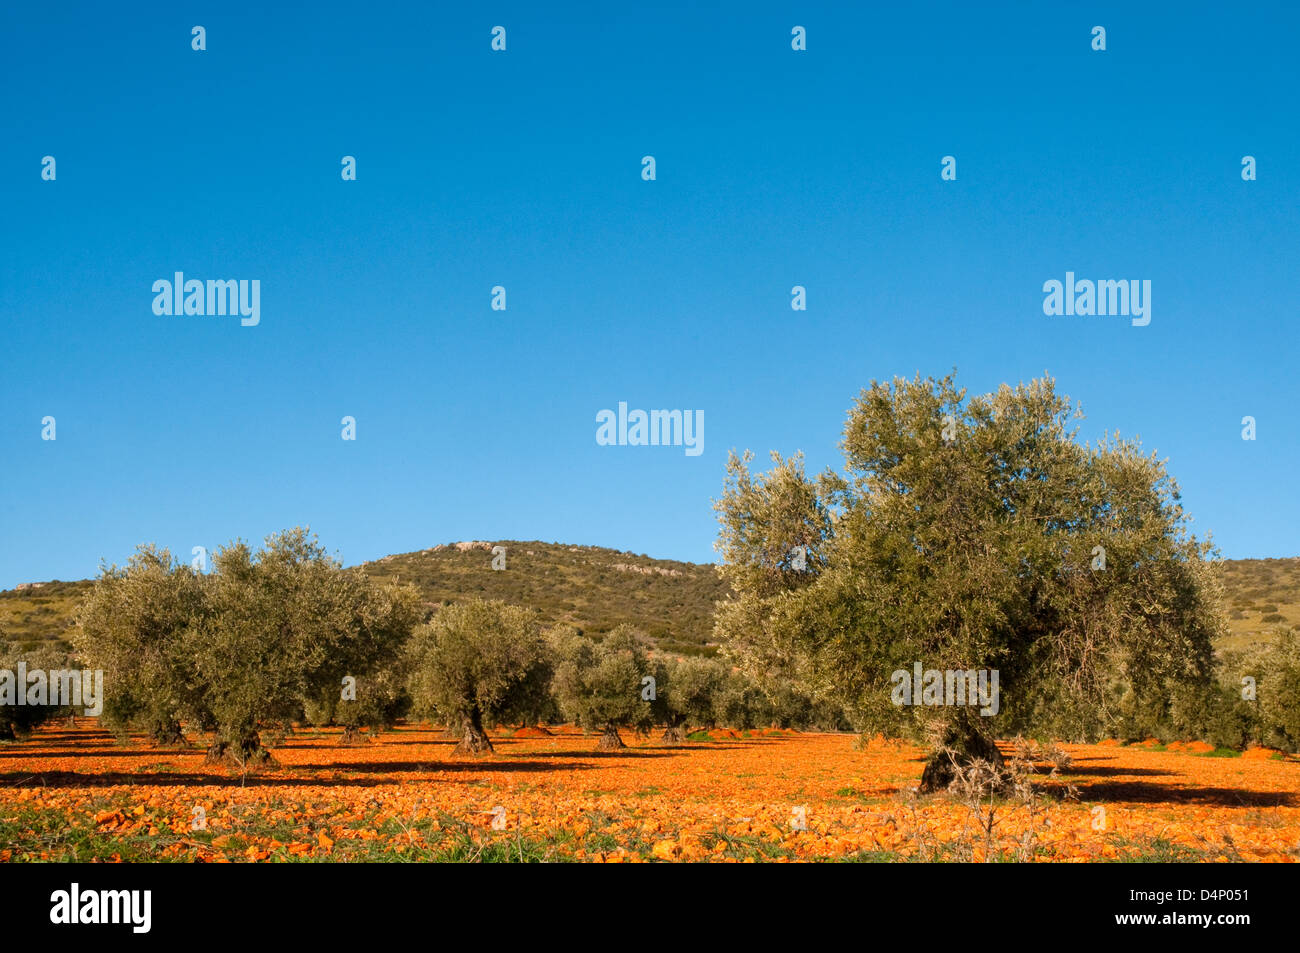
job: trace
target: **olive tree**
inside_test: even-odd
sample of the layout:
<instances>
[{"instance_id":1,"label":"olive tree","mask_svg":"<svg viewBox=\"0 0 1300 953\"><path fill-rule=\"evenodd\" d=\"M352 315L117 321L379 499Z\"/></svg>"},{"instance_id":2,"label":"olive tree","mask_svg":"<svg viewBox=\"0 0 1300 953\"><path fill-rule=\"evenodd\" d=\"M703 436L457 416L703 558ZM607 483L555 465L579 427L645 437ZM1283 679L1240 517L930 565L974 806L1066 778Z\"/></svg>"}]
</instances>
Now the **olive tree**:
<instances>
[{"instance_id":1,"label":"olive tree","mask_svg":"<svg viewBox=\"0 0 1300 953\"><path fill-rule=\"evenodd\" d=\"M372 732L393 727L411 708L411 700L408 689L409 669L403 654L363 676L345 675L339 684L324 682L302 701L306 720L316 726L338 725L343 727L340 743L344 746L365 743L363 729L369 728Z\"/></svg>"},{"instance_id":2,"label":"olive tree","mask_svg":"<svg viewBox=\"0 0 1300 953\"><path fill-rule=\"evenodd\" d=\"M242 764L265 757L258 729L264 722L286 722L298 714L304 699L326 685L341 686L343 674L363 677L397 654L416 620L417 604L413 590L375 584L357 570L345 570L305 529L293 529L270 536L258 553L239 541L216 552L212 573L205 578L206 609L197 623L186 629L183 642L201 688L203 705L217 727L217 738L208 755L211 760L226 758Z\"/></svg>"},{"instance_id":3,"label":"olive tree","mask_svg":"<svg viewBox=\"0 0 1300 953\"><path fill-rule=\"evenodd\" d=\"M52 684L50 672L67 672L75 668L67 653L49 645L28 646L24 648L14 644L0 643L0 741L12 741L57 716L77 714L78 708L69 703L68 693L71 687L65 677L58 677L58 685ZM83 682L76 687L78 700L91 701L79 695ZM60 702L55 703L56 694Z\"/></svg>"},{"instance_id":4,"label":"olive tree","mask_svg":"<svg viewBox=\"0 0 1300 953\"><path fill-rule=\"evenodd\" d=\"M181 719L201 722L204 729L214 727L202 702L202 692L184 642L185 631L200 620L206 611L203 579L188 566L175 561L168 550L145 544L132 555L125 567L101 566L100 575L80 608L71 642L85 667L103 670L105 699L102 720L121 738L131 724L141 727L160 745L182 743Z\"/></svg>"},{"instance_id":5,"label":"olive tree","mask_svg":"<svg viewBox=\"0 0 1300 953\"><path fill-rule=\"evenodd\" d=\"M933 745L921 783L925 791L945 787L957 766L978 759L1001 764L994 738L1019 733L1092 738L1133 711L1167 711L1181 686L1210 687L1213 637L1222 630L1217 583L1207 565L1213 549L1189 534L1176 485L1162 462L1132 441L1109 435L1094 445L1080 442L1071 403L1045 378L968 399L949 377L874 383L855 400L843 431L844 472L805 476L802 458L775 459L769 474L750 474L751 455L731 455L723 497L717 501L723 569L736 597L719 607L716 629L755 677L777 677L850 708L858 725L928 737ZM928 673L922 697L908 697L917 667L958 685L984 672L988 688L1000 676L990 705L943 685L936 696Z\"/></svg>"},{"instance_id":6,"label":"olive tree","mask_svg":"<svg viewBox=\"0 0 1300 953\"><path fill-rule=\"evenodd\" d=\"M546 665L546 649L534 611L496 601L475 600L443 607L431 621L414 632L410 648L410 691L417 714L436 714L461 730L456 752L476 755L494 750L484 728L485 719L505 717L529 707L539 684L538 671Z\"/></svg>"},{"instance_id":7,"label":"olive tree","mask_svg":"<svg viewBox=\"0 0 1300 953\"><path fill-rule=\"evenodd\" d=\"M1291 752L1300 751L1300 632L1292 627L1277 633L1276 640L1261 655L1259 665L1260 675L1258 687L1260 733L1264 743Z\"/></svg>"},{"instance_id":8,"label":"olive tree","mask_svg":"<svg viewBox=\"0 0 1300 953\"><path fill-rule=\"evenodd\" d=\"M645 638L631 626L623 624L596 641L570 631L559 634L554 643L556 662L552 687L563 714L586 729L602 733L597 746L601 749L619 749L626 746L619 733L619 727L647 729L654 724L654 712L644 678L654 677L644 647Z\"/></svg>"},{"instance_id":9,"label":"olive tree","mask_svg":"<svg viewBox=\"0 0 1300 953\"><path fill-rule=\"evenodd\" d=\"M660 718L666 725L663 740L679 742L685 739L688 728L692 725L710 729L716 725L716 702L727 680L728 669L717 660L700 657L669 659L656 670L656 693L661 713Z\"/></svg>"},{"instance_id":10,"label":"olive tree","mask_svg":"<svg viewBox=\"0 0 1300 953\"><path fill-rule=\"evenodd\" d=\"M111 722L144 719L159 740L179 740L182 719L215 734L207 758L246 765L267 758L258 730L269 723L285 723L298 714L305 698L318 697L326 685L339 692L343 673L363 677L395 656L417 618L418 601L411 587L378 586L358 571L343 569L304 528L269 536L260 552L239 541L215 552L211 574L201 574L173 561L168 551L143 546L124 569L104 568L80 613L74 644L88 665L105 669L106 714Z\"/></svg>"}]
</instances>

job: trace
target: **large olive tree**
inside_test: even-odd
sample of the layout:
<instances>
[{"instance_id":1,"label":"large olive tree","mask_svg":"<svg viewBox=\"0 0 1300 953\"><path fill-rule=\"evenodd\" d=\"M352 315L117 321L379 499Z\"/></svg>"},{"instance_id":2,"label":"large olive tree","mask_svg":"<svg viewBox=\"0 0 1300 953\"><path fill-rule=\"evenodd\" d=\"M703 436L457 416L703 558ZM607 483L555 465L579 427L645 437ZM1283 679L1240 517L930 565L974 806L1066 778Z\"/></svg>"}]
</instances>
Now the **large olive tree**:
<instances>
[{"instance_id":1,"label":"large olive tree","mask_svg":"<svg viewBox=\"0 0 1300 953\"><path fill-rule=\"evenodd\" d=\"M1047 378L968 399L949 377L871 384L851 407L843 434L844 472L806 477L801 456L775 460L771 472L752 476L749 455L731 457L719 510L722 571L737 595L718 610L717 630L753 675L796 686L849 705L861 726L929 736L933 748L921 782L925 791L944 787L959 764L977 758L1001 763L994 738L1020 732L1084 738L1098 735L1133 710L1166 711L1178 690L1209 686L1213 638L1221 628L1217 586L1207 566L1211 547L1189 535L1176 486L1162 463L1133 442L1110 436L1091 446L1079 441L1069 403ZM900 696L901 674L918 666L943 673L998 672L999 700L988 707Z\"/></svg>"},{"instance_id":2,"label":"large olive tree","mask_svg":"<svg viewBox=\"0 0 1300 953\"><path fill-rule=\"evenodd\" d=\"M216 734L208 759L246 764L266 758L258 729L296 717L304 699L339 690L344 675L362 678L395 657L417 619L418 599L411 587L378 586L357 570L343 569L304 528L269 536L260 552L239 541L216 552L211 573L201 574L173 561L167 551L143 546L125 569L105 567L81 613L74 643L88 666L105 668L106 712L121 720L144 720L161 740L178 738L181 720Z\"/></svg>"}]
</instances>

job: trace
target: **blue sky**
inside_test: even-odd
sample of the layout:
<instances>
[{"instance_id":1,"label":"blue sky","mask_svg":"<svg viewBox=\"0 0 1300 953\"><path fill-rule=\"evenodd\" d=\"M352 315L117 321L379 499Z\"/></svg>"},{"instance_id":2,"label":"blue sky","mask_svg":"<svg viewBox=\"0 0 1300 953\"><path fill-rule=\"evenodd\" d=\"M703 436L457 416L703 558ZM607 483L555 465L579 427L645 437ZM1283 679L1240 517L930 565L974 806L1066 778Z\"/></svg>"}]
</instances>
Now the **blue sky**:
<instances>
[{"instance_id":1,"label":"blue sky","mask_svg":"<svg viewBox=\"0 0 1300 953\"><path fill-rule=\"evenodd\" d=\"M1294 5L1049 3L882 5L754 2L730 5L398 4L357 4L10 4L0 21L0 321L0 584L85 577L150 540L181 553L308 523L348 564L458 539L536 539L602 545L665 558L711 560L727 449L806 451L811 470L835 463L846 408L870 379L951 370L975 393L1048 372L1084 407L1086 437L1117 429L1167 457L1199 533L1211 532L1226 557L1297 556L1297 227L1297 13ZM1044 280L1082 277L1151 279L1152 321L1043 315ZM618 405L704 410L704 449L597 446L595 413ZM261 280L261 319L154 315L152 283L179 270L194 278ZM941 156L957 157L957 181L940 181ZM791 286L807 287L808 310L790 310ZM1258 181L1241 180L1241 156L1257 157ZM340 179L341 156L357 157L357 181ZM792 26L807 27L807 51L790 50ZM492 286L507 288L507 311L490 310ZM340 439L342 416L357 418L357 441ZM1107 28L1106 52L1090 49L1092 26ZM641 180L641 156L655 155L657 180ZM489 49L496 24L507 27L507 51ZM193 25L207 28L207 50L191 50ZM1257 440L1240 439L1244 415L1257 418ZM44 416L57 418L57 440L40 439ZM56 157L56 181L41 180L43 156Z\"/></svg>"}]
</instances>

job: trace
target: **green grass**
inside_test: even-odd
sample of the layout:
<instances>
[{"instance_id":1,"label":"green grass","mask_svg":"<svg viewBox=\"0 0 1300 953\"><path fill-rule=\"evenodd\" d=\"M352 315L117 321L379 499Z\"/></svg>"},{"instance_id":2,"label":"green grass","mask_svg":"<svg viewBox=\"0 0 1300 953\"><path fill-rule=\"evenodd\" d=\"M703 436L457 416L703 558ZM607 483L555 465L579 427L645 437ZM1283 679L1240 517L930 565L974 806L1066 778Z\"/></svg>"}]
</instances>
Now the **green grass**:
<instances>
[{"instance_id":1,"label":"green grass","mask_svg":"<svg viewBox=\"0 0 1300 953\"><path fill-rule=\"evenodd\" d=\"M892 863L904 860L899 854L890 851L870 850L865 849L842 857L839 861L845 863Z\"/></svg>"},{"instance_id":2,"label":"green grass","mask_svg":"<svg viewBox=\"0 0 1300 953\"><path fill-rule=\"evenodd\" d=\"M1219 855L1216 851L1194 848L1176 844L1164 838L1157 837L1147 841L1136 841L1117 838L1116 845L1125 852L1121 857L1113 859L1109 862L1142 863L1186 863L1211 861Z\"/></svg>"}]
</instances>

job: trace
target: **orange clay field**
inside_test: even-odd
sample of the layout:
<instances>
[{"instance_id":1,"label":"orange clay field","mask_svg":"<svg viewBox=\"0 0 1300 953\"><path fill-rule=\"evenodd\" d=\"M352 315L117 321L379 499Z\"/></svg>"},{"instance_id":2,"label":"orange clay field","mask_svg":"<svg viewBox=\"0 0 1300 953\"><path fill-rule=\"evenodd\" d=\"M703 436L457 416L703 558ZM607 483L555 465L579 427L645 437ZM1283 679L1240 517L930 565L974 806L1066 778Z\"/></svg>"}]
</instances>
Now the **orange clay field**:
<instances>
[{"instance_id":1,"label":"orange clay field","mask_svg":"<svg viewBox=\"0 0 1300 953\"><path fill-rule=\"evenodd\" d=\"M342 745L340 728L299 728L276 740L270 762L249 773L205 762L204 746L162 748L137 735L123 746L89 718L43 725L23 740L0 747L0 861L193 861L197 862L424 861L754 862L759 861L1296 861L1300 856L1300 762L1262 747L1230 754L1202 744L1054 745L1000 741L1001 753L1029 780L1019 797L953 789L938 795L917 795L925 753L909 744L848 734L773 730L696 732L679 744L629 733L624 750L600 750L597 736L567 725L493 732L494 752L481 757L456 757L455 743L441 728L404 723L353 745Z\"/></svg>"}]
</instances>

